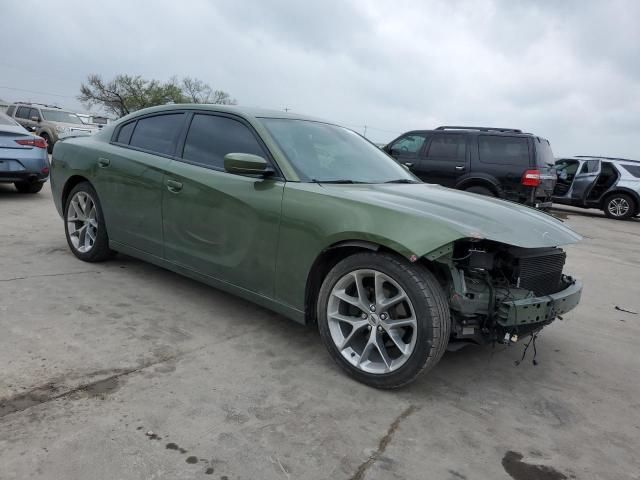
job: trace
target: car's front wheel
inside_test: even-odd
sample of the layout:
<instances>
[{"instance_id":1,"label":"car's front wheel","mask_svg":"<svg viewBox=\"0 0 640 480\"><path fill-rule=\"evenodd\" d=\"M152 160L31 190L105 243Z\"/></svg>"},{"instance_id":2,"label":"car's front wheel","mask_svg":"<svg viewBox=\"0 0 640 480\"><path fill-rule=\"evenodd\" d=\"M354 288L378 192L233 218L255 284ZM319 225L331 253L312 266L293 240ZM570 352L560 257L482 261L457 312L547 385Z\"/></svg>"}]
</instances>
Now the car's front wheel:
<instances>
[{"instance_id":1,"label":"car's front wheel","mask_svg":"<svg viewBox=\"0 0 640 480\"><path fill-rule=\"evenodd\" d=\"M449 339L450 319L446 297L439 283L432 273L422 265L410 263L402 258L391 254L370 252L353 255L339 262L329 273L322 284L318 300L317 314L319 330L323 341L334 360L354 378L373 387L390 389L404 386L435 365L444 353Z\"/></svg>"},{"instance_id":2,"label":"car's front wheel","mask_svg":"<svg viewBox=\"0 0 640 480\"><path fill-rule=\"evenodd\" d=\"M95 189L87 182L81 182L72 189L67 198L64 211L65 229L67 242L73 254L83 261L92 262L102 261L110 257L113 253L109 248L109 241L100 203Z\"/></svg>"},{"instance_id":3,"label":"car's front wheel","mask_svg":"<svg viewBox=\"0 0 640 480\"><path fill-rule=\"evenodd\" d=\"M636 208L635 202L631 196L623 193L615 193L606 198L603 209L606 216L610 218L622 220L632 217L635 214Z\"/></svg>"}]
</instances>

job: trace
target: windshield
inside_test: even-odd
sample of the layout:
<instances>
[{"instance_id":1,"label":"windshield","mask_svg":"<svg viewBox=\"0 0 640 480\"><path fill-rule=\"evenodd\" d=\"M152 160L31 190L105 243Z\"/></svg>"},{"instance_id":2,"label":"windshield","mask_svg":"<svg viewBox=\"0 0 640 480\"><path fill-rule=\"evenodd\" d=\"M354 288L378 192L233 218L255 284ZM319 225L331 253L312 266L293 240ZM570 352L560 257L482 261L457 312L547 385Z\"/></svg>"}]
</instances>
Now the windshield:
<instances>
[{"instance_id":1,"label":"windshield","mask_svg":"<svg viewBox=\"0 0 640 480\"><path fill-rule=\"evenodd\" d=\"M77 115L73 113L59 110L42 110L42 113L45 120L55 122L77 124L84 124Z\"/></svg>"},{"instance_id":2,"label":"windshield","mask_svg":"<svg viewBox=\"0 0 640 480\"><path fill-rule=\"evenodd\" d=\"M261 120L304 182L365 183L405 182L409 183L420 182L414 176L379 149L356 133L345 128L323 123L303 120L263 118Z\"/></svg>"}]
</instances>

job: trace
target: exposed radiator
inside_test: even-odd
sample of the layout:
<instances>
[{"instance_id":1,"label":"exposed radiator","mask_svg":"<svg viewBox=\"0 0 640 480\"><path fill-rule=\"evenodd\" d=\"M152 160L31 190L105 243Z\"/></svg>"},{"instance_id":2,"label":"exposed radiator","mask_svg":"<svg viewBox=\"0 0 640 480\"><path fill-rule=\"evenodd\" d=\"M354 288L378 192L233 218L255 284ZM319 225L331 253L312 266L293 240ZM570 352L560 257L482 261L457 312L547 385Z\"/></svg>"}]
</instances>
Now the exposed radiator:
<instances>
[{"instance_id":1,"label":"exposed radiator","mask_svg":"<svg viewBox=\"0 0 640 480\"><path fill-rule=\"evenodd\" d=\"M555 293L561 289L561 278L566 256L565 252L558 248L548 248L543 249L513 249L509 252L518 261L513 272L514 276L513 280L521 288L533 291L536 296L540 296Z\"/></svg>"}]
</instances>

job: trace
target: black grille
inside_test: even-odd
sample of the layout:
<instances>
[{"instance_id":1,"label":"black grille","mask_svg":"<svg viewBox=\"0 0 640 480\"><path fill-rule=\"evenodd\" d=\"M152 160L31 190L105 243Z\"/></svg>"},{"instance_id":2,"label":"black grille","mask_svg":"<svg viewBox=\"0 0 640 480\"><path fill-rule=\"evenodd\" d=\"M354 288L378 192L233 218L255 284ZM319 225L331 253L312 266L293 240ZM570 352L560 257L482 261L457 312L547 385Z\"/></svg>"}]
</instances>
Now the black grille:
<instances>
[{"instance_id":1,"label":"black grille","mask_svg":"<svg viewBox=\"0 0 640 480\"><path fill-rule=\"evenodd\" d=\"M514 272L516 284L525 289L533 291L536 296L546 295L558 292L561 288L561 278L566 256L563 250L556 248L549 249L518 249L510 253L517 259L517 267Z\"/></svg>"}]
</instances>

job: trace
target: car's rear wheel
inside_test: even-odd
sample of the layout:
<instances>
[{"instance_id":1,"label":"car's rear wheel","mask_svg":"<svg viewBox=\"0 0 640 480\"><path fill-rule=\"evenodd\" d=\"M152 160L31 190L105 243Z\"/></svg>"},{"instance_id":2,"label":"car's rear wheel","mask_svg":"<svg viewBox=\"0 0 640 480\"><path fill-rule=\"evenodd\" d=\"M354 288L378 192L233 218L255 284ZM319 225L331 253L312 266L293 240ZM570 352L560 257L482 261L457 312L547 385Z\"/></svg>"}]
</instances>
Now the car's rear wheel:
<instances>
[{"instance_id":1,"label":"car's rear wheel","mask_svg":"<svg viewBox=\"0 0 640 480\"><path fill-rule=\"evenodd\" d=\"M487 196L495 197L495 195L493 191L488 188L480 186L473 186L466 188L464 191L477 194Z\"/></svg>"},{"instance_id":2,"label":"car's rear wheel","mask_svg":"<svg viewBox=\"0 0 640 480\"><path fill-rule=\"evenodd\" d=\"M43 187L43 182L28 182L15 182L14 185L18 192L23 193L37 193L41 191Z\"/></svg>"},{"instance_id":3,"label":"car's rear wheel","mask_svg":"<svg viewBox=\"0 0 640 480\"><path fill-rule=\"evenodd\" d=\"M110 257L113 253L109 248L109 241L98 196L93 187L87 182L81 182L72 189L67 198L64 211L65 229L67 242L73 254L83 261L94 262L102 261Z\"/></svg>"},{"instance_id":4,"label":"car's rear wheel","mask_svg":"<svg viewBox=\"0 0 640 480\"><path fill-rule=\"evenodd\" d=\"M621 220L630 218L635 214L637 206L631 196L623 193L615 193L606 198L603 210L606 216L610 218Z\"/></svg>"},{"instance_id":5,"label":"car's rear wheel","mask_svg":"<svg viewBox=\"0 0 640 480\"><path fill-rule=\"evenodd\" d=\"M400 257L391 254L371 252L353 255L341 261L329 272L320 289L317 312L319 330L323 341L334 360L350 375L359 381L377 388L397 388L412 382L418 374L431 368L439 361L444 352L449 339L450 325L449 311L444 293L438 282L428 269L418 264L412 264Z\"/></svg>"}]
</instances>

